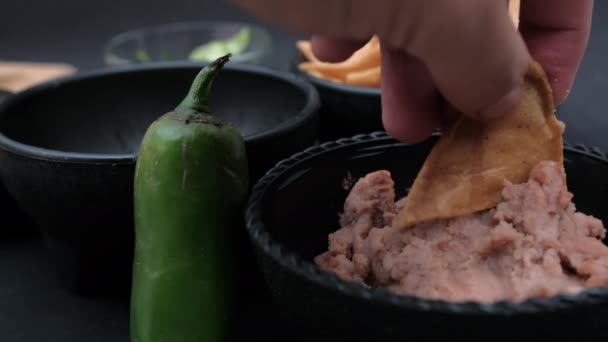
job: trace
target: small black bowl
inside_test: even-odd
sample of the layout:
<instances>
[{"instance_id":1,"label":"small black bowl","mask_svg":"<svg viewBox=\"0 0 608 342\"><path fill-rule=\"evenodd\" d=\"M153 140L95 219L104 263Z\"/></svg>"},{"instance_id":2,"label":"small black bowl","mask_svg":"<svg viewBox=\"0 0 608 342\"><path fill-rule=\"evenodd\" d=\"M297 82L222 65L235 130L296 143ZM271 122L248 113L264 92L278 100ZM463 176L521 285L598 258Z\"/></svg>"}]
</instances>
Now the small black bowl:
<instances>
[{"instance_id":1,"label":"small black bowl","mask_svg":"<svg viewBox=\"0 0 608 342\"><path fill-rule=\"evenodd\" d=\"M375 132L384 130L381 115L381 92L379 88L374 88L346 85L318 78L298 68L298 64L306 60L298 51L291 66L292 72L304 78L314 85L319 94L321 105L319 110L320 126L320 141L329 141L358 134Z\"/></svg>"},{"instance_id":2,"label":"small black bowl","mask_svg":"<svg viewBox=\"0 0 608 342\"><path fill-rule=\"evenodd\" d=\"M140 142L149 124L159 116L175 108L186 94L192 81L203 65L198 63L167 63L154 65L98 70L45 83L12 96L0 105L0 177L21 208L40 226L52 259L69 288L77 293L101 293L128 290L130 285L133 245L133 180L136 157ZM215 80L210 102L213 113L234 123L243 133L248 154L251 184L279 160L315 143L318 138L318 95L310 84L288 73L282 73L258 67L228 64ZM243 240L247 238L243 227Z\"/></svg>"},{"instance_id":3,"label":"small black bowl","mask_svg":"<svg viewBox=\"0 0 608 342\"><path fill-rule=\"evenodd\" d=\"M359 341L405 341L450 340L460 337L468 340L501 340L510 341L547 340L585 341L608 336L608 288L593 289L574 296L558 296L548 299L535 299L518 304L510 302L491 304L465 303L460 304L395 295L380 289L368 289L354 283L343 282L331 274L320 271L313 263L313 258L327 249L327 235L339 228L339 215L348 192L342 186L342 181L349 175L356 179L379 169L388 169L394 177L398 197L404 195L436 140L437 134L423 143L411 145L396 142L384 133L374 133L335 141L312 147L280 162L256 184L246 211L247 228L253 243L259 264L279 310L289 317L294 329L317 332L314 338L322 340ZM577 209L608 223L608 157L595 149L566 145L565 162L569 189L573 192Z\"/></svg>"},{"instance_id":4,"label":"small black bowl","mask_svg":"<svg viewBox=\"0 0 608 342\"><path fill-rule=\"evenodd\" d=\"M29 235L35 232L34 229L34 225L30 218L22 211L4 186L0 179L0 209L2 212L2 222L0 230L0 238L6 237L23 236ZM13 94L11 92L0 90L0 103Z\"/></svg>"}]
</instances>

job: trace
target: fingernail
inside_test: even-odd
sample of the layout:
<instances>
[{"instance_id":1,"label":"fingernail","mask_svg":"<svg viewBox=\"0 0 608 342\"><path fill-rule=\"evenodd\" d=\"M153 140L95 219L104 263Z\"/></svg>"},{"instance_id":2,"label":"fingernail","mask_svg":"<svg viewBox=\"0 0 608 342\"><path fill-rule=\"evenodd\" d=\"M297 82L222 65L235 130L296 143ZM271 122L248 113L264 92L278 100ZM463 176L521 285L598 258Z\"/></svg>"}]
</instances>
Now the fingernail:
<instances>
[{"instance_id":1,"label":"fingernail","mask_svg":"<svg viewBox=\"0 0 608 342\"><path fill-rule=\"evenodd\" d=\"M498 101L484 109L479 112L479 117L487 119L493 119L505 115L509 112L513 110L520 100L523 93L523 87L516 87L510 91Z\"/></svg>"}]
</instances>

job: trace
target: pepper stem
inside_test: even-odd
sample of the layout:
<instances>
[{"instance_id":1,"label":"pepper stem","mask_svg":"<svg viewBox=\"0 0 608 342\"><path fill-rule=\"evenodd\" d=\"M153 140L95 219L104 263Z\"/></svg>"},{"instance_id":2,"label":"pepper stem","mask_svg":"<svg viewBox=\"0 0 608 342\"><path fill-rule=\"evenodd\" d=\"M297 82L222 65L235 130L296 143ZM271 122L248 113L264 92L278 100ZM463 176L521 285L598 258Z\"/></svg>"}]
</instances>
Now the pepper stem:
<instances>
[{"instance_id":1,"label":"pepper stem","mask_svg":"<svg viewBox=\"0 0 608 342\"><path fill-rule=\"evenodd\" d=\"M188 93L181 103L176 107L176 111L192 111L205 113L209 113L208 101L211 89L211 86L215 77L219 71L229 60L231 56L231 52L212 62L203 68L194 79L192 84Z\"/></svg>"}]
</instances>

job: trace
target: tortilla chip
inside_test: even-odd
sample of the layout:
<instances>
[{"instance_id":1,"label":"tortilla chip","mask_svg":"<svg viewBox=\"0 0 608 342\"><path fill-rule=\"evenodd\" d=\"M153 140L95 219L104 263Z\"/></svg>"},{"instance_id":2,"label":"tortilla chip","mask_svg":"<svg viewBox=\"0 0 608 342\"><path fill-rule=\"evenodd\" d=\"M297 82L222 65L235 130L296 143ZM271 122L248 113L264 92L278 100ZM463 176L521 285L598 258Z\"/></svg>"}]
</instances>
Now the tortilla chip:
<instances>
[{"instance_id":1,"label":"tortilla chip","mask_svg":"<svg viewBox=\"0 0 608 342\"><path fill-rule=\"evenodd\" d=\"M491 208L497 205L502 198L501 193L506 181L513 183L521 183L526 181L532 168L541 160L553 160L563 165L563 124L557 120L552 92L544 72L539 64L532 62L525 78L525 91L519 104L512 113L503 117L484 123L462 116L446 134L440 138L425 161L408 195L403 209L399 214L397 223L403 228L425 221L449 218L469 214Z\"/></svg>"},{"instance_id":2,"label":"tortilla chip","mask_svg":"<svg viewBox=\"0 0 608 342\"><path fill-rule=\"evenodd\" d=\"M510 0L509 3L509 15L515 27L519 27L520 11L520 6L521 8L520 0Z\"/></svg>"}]
</instances>

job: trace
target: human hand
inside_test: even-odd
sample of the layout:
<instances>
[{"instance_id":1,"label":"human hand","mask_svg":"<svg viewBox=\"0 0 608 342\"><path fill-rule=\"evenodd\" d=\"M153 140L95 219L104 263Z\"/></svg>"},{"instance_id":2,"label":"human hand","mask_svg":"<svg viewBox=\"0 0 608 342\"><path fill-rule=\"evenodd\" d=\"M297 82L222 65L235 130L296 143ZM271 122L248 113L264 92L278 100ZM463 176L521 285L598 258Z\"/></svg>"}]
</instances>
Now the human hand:
<instances>
[{"instance_id":1,"label":"human hand","mask_svg":"<svg viewBox=\"0 0 608 342\"><path fill-rule=\"evenodd\" d=\"M382 47L382 117L385 128L393 137L406 142L416 142L427 138L434 129L448 126L457 111L479 119L488 119L505 114L513 108L521 96L524 76L531 56L542 65L553 88L556 105L563 102L571 86L588 41L594 0L525 0L521 2L520 34L510 20L506 1L468 0L387 0L371 2L364 0L306 0L236 0L244 7L266 19L301 32L315 34L312 39L313 51L319 59L330 62L337 62L345 59L374 35L379 35Z\"/></svg>"}]
</instances>

